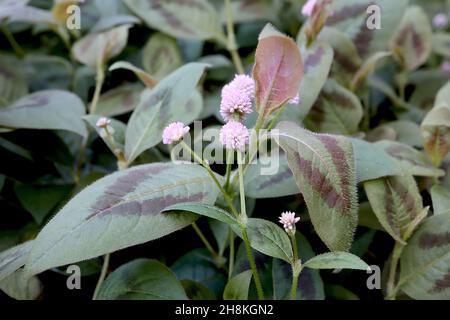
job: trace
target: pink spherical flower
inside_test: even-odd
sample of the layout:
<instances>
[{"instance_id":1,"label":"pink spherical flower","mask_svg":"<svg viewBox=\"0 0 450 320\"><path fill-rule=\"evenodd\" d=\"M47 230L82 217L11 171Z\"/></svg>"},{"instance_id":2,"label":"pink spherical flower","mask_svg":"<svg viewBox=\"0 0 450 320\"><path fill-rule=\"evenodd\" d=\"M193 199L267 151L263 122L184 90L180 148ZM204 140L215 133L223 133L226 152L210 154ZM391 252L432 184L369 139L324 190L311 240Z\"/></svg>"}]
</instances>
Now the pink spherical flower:
<instances>
[{"instance_id":1,"label":"pink spherical flower","mask_svg":"<svg viewBox=\"0 0 450 320\"><path fill-rule=\"evenodd\" d=\"M443 72L447 74L450 74L450 61L444 61L441 66L442 73Z\"/></svg>"},{"instance_id":2,"label":"pink spherical flower","mask_svg":"<svg viewBox=\"0 0 450 320\"><path fill-rule=\"evenodd\" d=\"M180 141L183 137L186 134L190 131L189 127L180 122L174 122L170 124L164 129L162 137L164 145L165 144L172 144L172 143Z\"/></svg>"},{"instance_id":3,"label":"pink spherical flower","mask_svg":"<svg viewBox=\"0 0 450 320\"><path fill-rule=\"evenodd\" d=\"M308 17L312 15L316 4L317 0L308 0L306 4L303 6L302 11L302 15L306 17Z\"/></svg>"},{"instance_id":4,"label":"pink spherical flower","mask_svg":"<svg viewBox=\"0 0 450 320\"><path fill-rule=\"evenodd\" d=\"M96 123L96 126L100 128L104 128L108 126L111 122L111 120L105 117L101 117L101 119L100 117Z\"/></svg>"},{"instance_id":5,"label":"pink spherical flower","mask_svg":"<svg viewBox=\"0 0 450 320\"><path fill-rule=\"evenodd\" d=\"M284 225L283 226L286 232L288 232L294 230L295 230L295 225L300 219L299 217L295 217L295 212L283 212L279 218L280 219L279 222Z\"/></svg>"},{"instance_id":6,"label":"pink spherical flower","mask_svg":"<svg viewBox=\"0 0 450 320\"><path fill-rule=\"evenodd\" d=\"M443 29L447 27L449 22L448 17L445 13L439 13L435 15L433 19L433 25L434 27L439 29Z\"/></svg>"},{"instance_id":7,"label":"pink spherical flower","mask_svg":"<svg viewBox=\"0 0 450 320\"><path fill-rule=\"evenodd\" d=\"M246 146L249 142L249 132L247 128L241 123L236 121L230 121L221 128L220 133L220 140L222 144L228 149L237 150L243 152Z\"/></svg>"},{"instance_id":8,"label":"pink spherical flower","mask_svg":"<svg viewBox=\"0 0 450 320\"><path fill-rule=\"evenodd\" d=\"M255 84L253 79L246 75L236 75L233 81L226 85L222 90L220 109L220 113L226 122L233 120L242 121L246 114L252 113L252 103L255 93Z\"/></svg>"}]
</instances>

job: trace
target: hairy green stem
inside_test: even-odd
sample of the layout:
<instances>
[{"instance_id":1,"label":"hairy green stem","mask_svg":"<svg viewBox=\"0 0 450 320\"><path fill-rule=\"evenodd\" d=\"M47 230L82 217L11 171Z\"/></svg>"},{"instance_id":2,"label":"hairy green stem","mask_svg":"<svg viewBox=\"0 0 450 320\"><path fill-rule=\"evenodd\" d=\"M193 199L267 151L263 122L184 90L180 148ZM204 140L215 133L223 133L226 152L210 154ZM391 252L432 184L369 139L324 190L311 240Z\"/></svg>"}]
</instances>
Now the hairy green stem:
<instances>
[{"instance_id":1,"label":"hairy green stem","mask_svg":"<svg viewBox=\"0 0 450 320\"><path fill-rule=\"evenodd\" d=\"M231 279L233 273L234 265L234 242L234 234L231 228L229 228L229 264L228 275L228 279Z\"/></svg>"},{"instance_id":2,"label":"hairy green stem","mask_svg":"<svg viewBox=\"0 0 450 320\"><path fill-rule=\"evenodd\" d=\"M397 287L395 284L397 272L399 261L399 259L403 250L404 246L403 244L397 241L396 241L392 254L390 264L389 276L387 284L387 300L395 300L396 298L397 291Z\"/></svg>"},{"instance_id":3,"label":"hairy green stem","mask_svg":"<svg viewBox=\"0 0 450 320\"><path fill-rule=\"evenodd\" d=\"M241 209L240 222L242 234L245 245L247 255L251 268L254 280L256 287L259 300L264 300L264 293L263 289L255 261L250 243L248 236L246 224L247 224L247 219L245 198L245 194L243 177L242 162L243 158L242 154L238 151L238 167L239 179L240 191Z\"/></svg>"},{"instance_id":4,"label":"hairy green stem","mask_svg":"<svg viewBox=\"0 0 450 320\"><path fill-rule=\"evenodd\" d=\"M245 72L240 56L237 50L237 46L235 36L234 25L233 21L231 4L230 0L225 0L225 11L227 23L226 22L227 30L227 37L228 35L227 44L227 48L231 55L234 64L239 74L244 74Z\"/></svg>"},{"instance_id":5,"label":"hairy green stem","mask_svg":"<svg viewBox=\"0 0 450 320\"><path fill-rule=\"evenodd\" d=\"M98 104L102 88L104 83L105 77L104 63L98 62L97 69L96 81L96 85L94 94L90 107L90 114L96 114Z\"/></svg>"},{"instance_id":6,"label":"hairy green stem","mask_svg":"<svg viewBox=\"0 0 450 320\"><path fill-rule=\"evenodd\" d=\"M96 286L95 289L92 300L97 300L98 294L102 285L104 281L108 270L110 257L110 255L109 253L104 256L104 259L101 272L101 273Z\"/></svg>"},{"instance_id":7,"label":"hairy green stem","mask_svg":"<svg viewBox=\"0 0 450 320\"><path fill-rule=\"evenodd\" d=\"M297 241L295 235L295 231L289 233L290 238L292 246L294 261L292 265L292 270L293 276L291 290L291 300L296 300L298 284L299 275L300 273L298 269L297 271L297 264L299 260L298 255Z\"/></svg>"}]
</instances>

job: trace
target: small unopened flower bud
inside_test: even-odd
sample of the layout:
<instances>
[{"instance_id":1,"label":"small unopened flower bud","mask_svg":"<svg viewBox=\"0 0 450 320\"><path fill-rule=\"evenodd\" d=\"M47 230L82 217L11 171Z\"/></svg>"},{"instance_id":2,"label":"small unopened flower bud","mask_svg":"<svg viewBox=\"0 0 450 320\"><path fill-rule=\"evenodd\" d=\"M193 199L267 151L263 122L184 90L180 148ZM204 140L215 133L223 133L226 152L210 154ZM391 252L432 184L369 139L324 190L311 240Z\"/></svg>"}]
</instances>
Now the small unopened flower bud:
<instances>
[{"instance_id":1,"label":"small unopened flower bud","mask_svg":"<svg viewBox=\"0 0 450 320\"><path fill-rule=\"evenodd\" d=\"M447 74L450 74L450 61L444 61L441 66L441 71Z\"/></svg>"},{"instance_id":2,"label":"small unopened flower bud","mask_svg":"<svg viewBox=\"0 0 450 320\"><path fill-rule=\"evenodd\" d=\"M283 226L286 232L290 232L294 230L295 230L295 225L300 219L299 217L295 217L295 212L289 212L289 211L281 214L281 215L279 218L279 223L283 224Z\"/></svg>"},{"instance_id":3,"label":"small unopened flower bud","mask_svg":"<svg viewBox=\"0 0 450 320\"><path fill-rule=\"evenodd\" d=\"M302 7L302 15L306 17L310 17L313 13L317 0L308 0L306 4Z\"/></svg>"},{"instance_id":4,"label":"small unopened flower bud","mask_svg":"<svg viewBox=\"0 0 450 320\"><path fill-rule=\"evenodd\" d=\"M438 29L442 29L447 28L447 27L449 23L448 16L444 13L439 13L435 15L433 19L433 26Z\"/></svg>"},{"instance_id":5,"label":"small unopened flower bud","mask_svg":"<svg viewBox=\"0 0 450 320\"><path fill-rule=\"evenodd\" d=\"M242 121L246 114L252 113L252 101L255 95L255 83L253 79L246 75L236 75L233 81L226 85L222 90L221 98L220 113L226 122L234 120L238 121Z\"/></svg>"},{"instance_id":6,"label":"small unopened flower bud","mask_svg":"<svg viewBox=\"0 0 450 320\"><path fill-rule=\"evenodd\" d=\"M235 150L243 152L246 146L249 142L249 132L247 128L241 123L236 121L230 121L221 128L220 133L220 140L222 144L228 149Z\"/></svg>"},{"instance_id":7,"label":"small unopened flower bud","mask_svg":"<svg viewBox=\"0 0 450 320\"><path fill-rule=\"evenodd\" d=\"M101 117L101 119L100 117L96 123L96 126L100 128L106 128L111 122L111 120L105 117Z\"/></svg>"},{"instance_id":8,"label":"small unopened flower bud","mask_svg":"<svg viewBox=\"0 0 450 320\"><path fill-rule=\"evenodd\" d=\"M190 131L190 127L186 126L181 122L174 122L170 124L164 129L162 137L164 145L165 144L172 144L172 143L180 141L183 137L186 134Z\"/></svg>"},{"instance_id":9,"label":"small unopened flower bud","mask_svg":"<svg viewBox=\"0 0 450 320\"><path fill-rule=\"evenodd\" d=\"M296 96L288 101L288 104L297 105L300 103L300 97L298 93Z\"/></svg>"}]
</instances>

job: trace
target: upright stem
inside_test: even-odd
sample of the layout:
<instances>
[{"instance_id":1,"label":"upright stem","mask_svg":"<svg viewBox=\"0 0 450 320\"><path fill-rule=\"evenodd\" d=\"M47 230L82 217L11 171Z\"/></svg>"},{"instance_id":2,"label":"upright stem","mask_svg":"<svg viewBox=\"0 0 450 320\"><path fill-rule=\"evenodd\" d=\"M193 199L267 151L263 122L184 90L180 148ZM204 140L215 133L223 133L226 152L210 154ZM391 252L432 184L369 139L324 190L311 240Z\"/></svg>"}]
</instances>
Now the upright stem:
<instances>
[{"instance_id":1,"label":"upright stem","mask_svg":"<svg viewBox=\"0 0 450 320\"><path fill-rule=\"evenodd\" d=\"M234 64L238 72L238 73L242 74L246 72L245 71L239 54L237 48L235 37L234 25L233 21L231 4L230 0L225 0L225 9L227 24L227 33L228 39L227 48L231 55Z\"/></svg>"},{"instance_id":2,"label":"upright stem","mask_svg":"<svg viewBox=\"0 0 450 320\"><path fill-rule=\"evenodd\" d=\"M192 225L193 228L203 243L214 259L215 261L219 261L219 255L213 248L210 243L204 235L203 233L196 223L194 222Z\"/></svg>"},{"instance_id":3,"label":"upright stem","mask_svg":"<svg viewBox=\"0 0 450 320\"><path fill-rule=\"evenodd\" d=\"M109 265L110 255L109 253L105 255L104 258L103 264L100 276L96 286L95 289L93 296L93 300L97 300L98 294L101 287L105 279Z\"/></svg>"},{"instance_id":4,"label":"upright stem","mask_svg":"<svg viewBox=\"0 0 450 320\"><path fill-rule=\"evenodd\" d=\"M218 180L215 174L211 169L209 165L199 156L183 141L179 142L185 150L186 149L193 156L195 160L205 168L223 195L230 209L237 218L239 214L235 208L233 203L227 192L226 192L221 184Z\"/></svg>"},{"instance_id":5,"label":"upright stem","mask_svg":"<svg viewBox=\"0 0 450 320\"><path fill-rule=\"evenodd\" d=\"M229 279L231 279L233 273L234 265L234 234L231 228L229 228L229 266L228 271L229 269L228 278Z\"/></svg>"},{"instance_id":6,"label":"upright stem","mask_svg":"<svg viewBox=\"0 0 450 320\"><path fill-rule=\"evenodd\" d=\"M6 25L2 25L1 28L2 31L6 37L16 54L19 58L23 58L25 56L25 52L15 39L13 35L9 30Z\"/></svg>"},{"instance_id":7,"label":"upright stem","mask_svg":"<svg viewBox=\"0 0 450 320\"><path fill-rule=\"evenodd\" d=\"M295 231L289 233L290 238L292 246L293 252L294 261L292 265L292 270L293 276L291 290L291 300L296 300L298 284L298 282L300 271L297 264L299 263L298 253L297 242L295 235Z\"/></svg>"},{"instance_id":8,"label":"upright stem","mask_svg":"<svg viewBox=\"0 0 450 320\"><path fill-rule=\"evenodd\" d=\"M242 154L238 151L238 166L239 180L240 190L241 210L240 221L243 238L245 245L247 256L249 261L253 276L256 287L259 300L264 300L264 293L259 275L248 236L246 222L247 224L247 219L245 198L245 194L243 176L243 170L242 165L243 159Z\"/></svg>"},{"instance_id":9,"label":"upright stem","mask_svg":"<svg viewBox=\"0 0 450 320\"><path fill-rule=\"evenodd\" d=\"M96 114L98 102L100 97L101 91L104 83L105 77L104 65L102 62L98 62L96 80L96 85L94 94L90 108L90 114Z\"/></svg>"},{"instance_id":10,"label":"upright stem","mask_svg":"<svg viewBox=\"0 0 450 320\"><path fill-rule=\"evenodd\" d=\"M390 264L389 276L387 286L387 300L395 300L397 292L395 283L396 279L397 271L398 267L399 259L403 250L404 245L400 242L396 241L393 251Z\"/></svg>"}]
</instances>

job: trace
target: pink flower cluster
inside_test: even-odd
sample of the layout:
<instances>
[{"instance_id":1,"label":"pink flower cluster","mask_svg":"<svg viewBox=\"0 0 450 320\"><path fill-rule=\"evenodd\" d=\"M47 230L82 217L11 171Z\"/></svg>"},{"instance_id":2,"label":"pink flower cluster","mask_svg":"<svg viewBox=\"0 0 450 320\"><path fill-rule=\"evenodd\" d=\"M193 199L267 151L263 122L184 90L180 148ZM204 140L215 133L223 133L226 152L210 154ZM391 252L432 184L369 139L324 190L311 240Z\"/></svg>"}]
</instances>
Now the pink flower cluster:
<instances>
[{"instance_id":1,"label":"pink flower cluster","mask_svg":"<svg viewBox=\"0 0 450 320\"><path fill-rule=\"evenodd\" d=\"M186 134L190 131L189 127L180 122L173 122L163 130L163 143L166 144L172 144L172 143L180 141L183 137Z\"/></svg>"},{"instance_id":2,"label":"pink flower cluster","mask_svg":"<svg viewBox=\"0 0 450 320\"><path fill-rule=\"evenodd\" d=\"M246 75L236 75L233 81L228 84L222 89L220 109L220 113L226 122L234 120L239 121L243 121L246 114L252 113L252 104L255 94L255 84L253 79Z\"/></svg>"},{"instance_id":3,"label":"pink flower cluster","mask_svg":"<svg viewBox=\"0 0 450 320\"><path fill-rule=\"evenodd\" d=\"M295 225L300 219L299 217L295 217L295 212L283 212L279 218L280 219L279 222L284 225L283 226L286 232L288 232L294 230L295 230Z\"/></svg>"},{"instance_id":4,"label":"pink flower cluster","mask_svg":"<svg viewBox=\"0 0 450 320\"><path fill-rule=\"evenodd\" d=\"M239 151L244 152L246 146L249 142L249 132L247 128L241 123L236 121L230 121L221 128L220 133L220 140L222 144L228 149L236 150Z\"/></svg>"}]
</instances>

